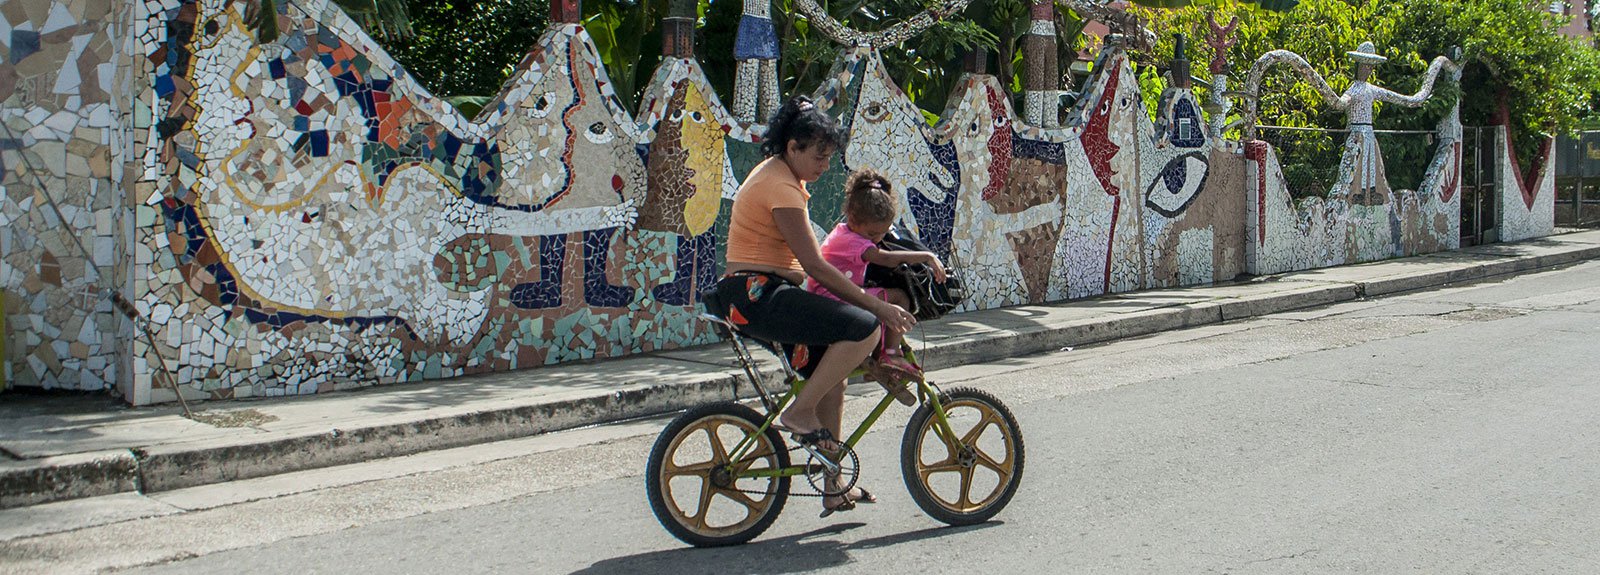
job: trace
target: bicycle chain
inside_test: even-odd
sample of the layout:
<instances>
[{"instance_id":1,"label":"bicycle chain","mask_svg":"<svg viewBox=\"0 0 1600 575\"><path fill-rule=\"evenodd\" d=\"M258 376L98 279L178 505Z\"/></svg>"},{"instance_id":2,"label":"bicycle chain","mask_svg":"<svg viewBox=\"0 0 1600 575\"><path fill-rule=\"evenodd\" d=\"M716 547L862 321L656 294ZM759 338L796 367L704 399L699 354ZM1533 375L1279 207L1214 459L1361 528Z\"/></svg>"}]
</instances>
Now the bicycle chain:
<instances>
[{"instance_id":1,"label":"bicycle chain","mask_svg":"<svg viewBox=\"0 0 1600 575\"><path fill-rule=\"evenodd\" d=\"M731 487L721 489L749 494L768 495L776 495L777 491L742 489ZM787 495L793 497L826 497L822 493L813 491L804 493L798 492L791 486L791 490ZM787 449L791 453L802 450L803 446L796 446ZM793 485L793 480L790 484Z\"/></svg>"}]
</instances>

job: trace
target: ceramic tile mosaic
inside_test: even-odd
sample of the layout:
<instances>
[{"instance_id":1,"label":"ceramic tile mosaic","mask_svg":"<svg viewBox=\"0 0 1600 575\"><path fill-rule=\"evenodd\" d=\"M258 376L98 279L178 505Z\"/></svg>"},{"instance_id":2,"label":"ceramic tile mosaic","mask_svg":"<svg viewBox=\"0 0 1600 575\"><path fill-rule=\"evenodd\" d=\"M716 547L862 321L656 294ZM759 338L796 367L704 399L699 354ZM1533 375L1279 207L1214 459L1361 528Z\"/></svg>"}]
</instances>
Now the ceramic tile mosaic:
<instances>
[{"instance_id":1,"label":"ceramic tile mosaic","mask_svg":"<svg viewBox=\"0 0 1600 575\"><path fill-rule=\"evenodd\" d=\"M1494 140L1496 163L1494 184L1499 193L1499 219L1498 226L1500 241L1513 241L1546 236L1554 233L1555 184L1554 171L1555 160L1553 148L1547 140L1538 152L1543 156L1535 162L1536 168L1533 175L1526 178L1518 167L1517 152L1510 143L1505 126L1498 126Z\"/></svg>"},{"instance_id":2,"label":"ceramic tile mosaic","mask_svg":"<svg viewBox=\"0 0 1600 575\"><path fill-rule=\"evenodd\" d=\"M4 288L6 343L0 363L11 386L90 390L105 389L126 378L123 349L119 343L124 327L103 294L127 282L126 222L116 215L124 202L123 173L129 147L123 126L130 122L126 71L117 69L133 10L131 5L91 0L49 2L0 0L0 185L0 285Z\"/></svg>"},{"instance_id":3,"label":"ceramic tile mosaic","mask_svg":"<svg viewBox=\"0 0 1600 575\"><path fill-rule=\"evenodd\" d=\"M1349 124L1338 178L1327 196L1291 200L1275 152L1264 142L1254 141L1247 144L1246 155L1252 163L1247 181L1249 187L1250 273L1264 274L1370 261L1457 248L1460 244L1460 207L1461 133L1458 104L1437 126L1434 157L1418 190L1391 190L1387 182L1380 149L1372 127L1373 104L1380 101L1415 107L1425 101L1441 71L1459 77L1460 71L1444 57L1436 58L1426 72L1423 87L1414 95L1400 95L1357 79L1343 95L1336 95L1323 79L1297 54L1279 49L1260 57L1249 73L1246 90L1257 93L1265 68L1286 63L1312 83L1336 109L1346 110ZM1246 112L1246 133L1254 132L1254 109Z\"/></svg>"},{"instance_id":4,"label":"ceramic tile mosaic","mask_svg":"<svg viewBox=\"0 0 1600 575\"><path fill-rule=\"evenodd\" d=\"M116 384L133 404L169 401L158 358L186 397L217 399L293 395L631 354L709 342L714 336L695 318L694 294L715 280L723 263L732 194L759 160L760 118L777 106L775 59L764 1L746 2L733 111L723 107L696 59L669 57L656 69L635 112L620 106L593 42L580 24L559 22L545 33L479 117L469 119L425 90L327 0L279 3L280 40L262 45L251 38L237 5L221 0L148 0L113 15L101 4L3 0L0 15L12 30L0 67L5 125L20 134L0 146L6 185L0 267L8 303L7 366L17 384L94 389ZM1376 184L1364 203L1338 197L1290 206L1272 149L1219 140L1189 89L1168 89L1154 118L1146 114L1125 52L1105 50L1063 126L1049 126L1051 98L1032 98L1040 113L1013 110L1011 98L995 77L973 73L961 78L939 123L932 127L886 72L877 47L918 32L954 0L878 34L820 27L847 46L813 99L848 129L851 143L811 190L813 223L820 233L840 218L843 179L852 168L877 167L895 183L900 222L951 263L972 291L964 310L1217 281L1250 270L1294 269L1444 249L1458 233L1459 130L1451 123L1421 192L1387 190L1376 146L1350 145L1341 189L1351 190L1357 173ZM96 293L104 286L125 287L153 328L151 341L138 340ZM116 68L118 30L129 30L136 57L126 70ZM37 170L62 207L58 218L29 181ZM105 278L96 278L72 239L78 236Z\"/></svg>"}]
</instances>

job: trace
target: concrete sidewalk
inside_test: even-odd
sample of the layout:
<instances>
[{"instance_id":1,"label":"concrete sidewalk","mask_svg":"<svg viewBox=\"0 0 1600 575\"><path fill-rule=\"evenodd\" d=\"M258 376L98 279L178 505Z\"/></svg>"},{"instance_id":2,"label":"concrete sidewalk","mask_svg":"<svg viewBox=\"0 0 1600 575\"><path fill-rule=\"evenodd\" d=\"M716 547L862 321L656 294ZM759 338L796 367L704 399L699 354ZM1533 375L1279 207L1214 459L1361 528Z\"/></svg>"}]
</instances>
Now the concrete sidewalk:
<instances>
[{"instance_id":1,"label":"concrete sidewalk","mask_svg":"<svg viewBox=\"0 0 1600 575\"><path fill-rule=\"evenodd\" d=\"M725 343L624 358L414 384L400 384L308 397L201 404L196 413L205 423L185 418L177 406L131 409L107 399L0 395L0 508L133 491L154 492L488 442L662 413L730 397L739 369ZM1497 277L1600 258L1600 231L1586 231L1513 244L1498 244L1382 262L1268 276L1216 286L1145 291L1046 305L1017 307L960 314L921 324L911 338L932 370L1399 292ZM778 372L776 361L760 352L767 375ZM753 392L748 384L738 387L745 396Z\"/></svg>"}]
</instances>

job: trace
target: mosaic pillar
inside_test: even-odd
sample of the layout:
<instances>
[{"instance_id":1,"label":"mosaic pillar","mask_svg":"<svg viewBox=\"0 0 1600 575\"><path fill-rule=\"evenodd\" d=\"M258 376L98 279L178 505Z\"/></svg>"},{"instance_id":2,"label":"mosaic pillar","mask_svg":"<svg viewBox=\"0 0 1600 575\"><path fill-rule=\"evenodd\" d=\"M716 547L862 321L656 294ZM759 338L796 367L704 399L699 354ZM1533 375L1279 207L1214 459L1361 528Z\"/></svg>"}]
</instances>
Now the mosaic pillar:
<instances>
[{"instance_id":1,"label":"mosaic pillar","mask_svg":"<svg viewBox=\"0 0 1600 575\"><path fill-rule=\"evenodd\" d=\"M551 0L550 5L550 18L552 22L559 23L575 24L581 22L581 0Z\"/></svg>"},{"instance_id":2,"label":"mosaic pillar","mask_svg":"<svg viewBox=\"0 0 1600 575\"><path fill-rule=\"evenodd\" d=\"M778 99L776 63L779 56L777 37L770 16L770 0L744 0L744 9L736 39L734 56L737 60L733 113L741 122L752 123L763 122L778 109Z\"/></svg>"},{"instance_id":3,"label":"mosaic pillar","mask_svg":"<svg viewBox=\"0 0 1600 575\"><path fill-rule=\"evenodd\" d=\"M1171 62L1171 69L1170 74L1173 87L1181 89L1190 89L1192 85L1190 74L1190 63L1186 56L1186 40L1183 34L1175 34L1175 41L1174 56Z\"/></svg>"},{"instance_id":4,"label":"mosaic pillar","mask_svg":"<svg viewBox=\"0 0 1600 575\"><path fill-rule=\"evenodd\" d=\"M964 72L974 74L987 74L987 67L988 51L981 49L975 49L967 53L964 59Z\"/></svg>"},{"instance_id":5,"label":"mosaic pillar","mask_svg":"<svg viewBox=\"0 0 1600 575\"><path fill-rule=\"evenodd\" d=\"M1213 50L1209 66L1209 70L1212 76L1212 87L1209 94L1210 103L1205 107L1211 118L1210 129L1212 137L1221 137L1227 120L1227 116L1233 105L1231 100L1227 97L1229 65L1227 59L1227 50L1237 42L1234 32L1238 25L1237 15L1225 26L1219 25L1212 14L1207 14L1208 32L1205 43Z\"/></svg>"},{"instance_id":6,"label":"mosaic pillar","mask_svg":"<svg viewBox=\"0 0 1600 575\"><path fill-rule=\"evenodd\" d=\"M1030 28L1023 38L1024 60L1025 121L1032 125L1049 128L1058 127L1059 70L1054 21L1054 3L1048 0L1035 0L1030 6Z\"/></svg>"},{"instance_id":7,"label":"mosaic pillar","mask_svg":"<svg viewBox=\"0 0 1600 575\"><path fill-rule=\"evenodd\" d=\"M664 57L689 59L694 57L694 34L696 18L696 3L692 0L673 0L669 7L668 15L663 20L663 42L662 53Z\"/></svg>"}]
</instances>

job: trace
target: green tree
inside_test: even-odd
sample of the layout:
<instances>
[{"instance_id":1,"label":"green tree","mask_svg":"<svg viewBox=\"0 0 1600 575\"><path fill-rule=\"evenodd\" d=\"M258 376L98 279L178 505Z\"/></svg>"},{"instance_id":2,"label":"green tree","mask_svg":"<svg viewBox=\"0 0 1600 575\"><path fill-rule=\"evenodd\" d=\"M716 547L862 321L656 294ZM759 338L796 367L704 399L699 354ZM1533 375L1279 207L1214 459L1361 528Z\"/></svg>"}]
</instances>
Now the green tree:
<instances>
[{"instance_id":1,"label":"green tree","mask_svg":"<svg viewBox=\"0 0 1600 575\"><path fill-rule=\"evenodd\" d=\"M1517 149L1531 150L1550 135L1575 129L1600 107L1600 59L1593 48L1555 33L1563 20L1522 0L1408 0L1390 1L1303 0L1291 13L1255 11L1234 2L1209 1L1179 10L1142 12L1160 37L1152 60L1163 63L1171 55L1172 32L1203 38L1206 10L1216 11L1219 22L1238 14L1240 40L1228 53L1236 91L1255 58L1273 49L1288 49L1303 56L1339 91L1349 85L1353 66L1344 53L1370 38L1390 60L1376 69L1372 82L1399 92L1415 92L1430 59L1459 46L1465 73L1459 86L1444 82L1435 87L1440 96L1418 110L1393 106L1381 108L1375 120L1378 129L1429 130L1448 112L1454 95L1460 93L1464 125L1494 124L1500 103L1507 105ZM1338 128L1344 125L1344 115L1329 108L1315 91L1286 68L1277 68L1264 79L1259 109L1261 122L1290 126ZM1191 41L1196 51L1190 58L1199 62L1211 56L1205 44ZM1392 172L1406 171L1403 160L1389 163ZM1533 153L1518 155L1532 162Z\"/></svg>"},{"instance_id":2,"label":"green tree","mask_svg":"<svg viewBox=\"0 0 1600 575\"><path fill-rule=\"evenodd\" d=\"M406 0L412 23L413 37L403 41L381 40L386 50L431 92L448 99L469 116L475 115L484 102L498 94L511 71L535 45L548 24L549 0Z\"/></svg>"},{"instance_id":3,"label":"green tree","mask_svg":"<svg viewBox=\"0 0 1600 575\"><path fill-rule=\"evenodd\" d=\"M661 62L663 32L660 20L667 15L671 2L667 0L586 0L582 5L584 25L595 42L617 95L628 108L635 107L650 77ZM698 11L702 22L709 0L698 0ZM736 0L722 0L732 4Z\"/></svg>"}]
</instances>

